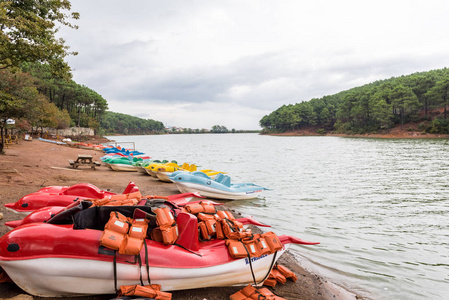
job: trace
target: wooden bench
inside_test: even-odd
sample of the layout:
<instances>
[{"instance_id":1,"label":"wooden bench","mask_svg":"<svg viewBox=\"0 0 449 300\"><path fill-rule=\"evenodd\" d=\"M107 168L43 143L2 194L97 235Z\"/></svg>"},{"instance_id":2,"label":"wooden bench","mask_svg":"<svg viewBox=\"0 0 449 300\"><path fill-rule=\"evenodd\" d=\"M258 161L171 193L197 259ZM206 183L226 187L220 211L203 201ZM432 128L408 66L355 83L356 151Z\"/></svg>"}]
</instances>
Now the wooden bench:
<instances>
[{"instance_id":1,"label":"wooden bench","mask_svg":"<svg viewBox=\"0 0 449 300\"><path fill-rule=\"evenodd\" d=\"M78 168L78 166L83 165L87 165L91 167L94 171L96 166L101 166L101 164L92 160L92 155L85 155L79 154L77 159L75 161L71 160L69 160L69 164L74 168Z\"/></svg>"}]
</instances>

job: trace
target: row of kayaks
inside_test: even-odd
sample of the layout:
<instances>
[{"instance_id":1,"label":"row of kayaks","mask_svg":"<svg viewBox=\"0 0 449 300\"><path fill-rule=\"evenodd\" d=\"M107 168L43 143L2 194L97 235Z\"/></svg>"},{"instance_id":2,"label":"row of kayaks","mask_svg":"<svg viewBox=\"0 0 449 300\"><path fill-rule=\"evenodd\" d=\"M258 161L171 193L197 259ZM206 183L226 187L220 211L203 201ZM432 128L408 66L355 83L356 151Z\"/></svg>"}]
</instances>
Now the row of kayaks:
<instances>
[{"instance_id":1,"label":"row of kayaks","mask_svg":"<svg viewBox=\"0 0 449 300\"><path fill-rule=\"evenodd\" d=\"M60 141L52 139L46 139L39 137L38 140L43 142L52 143L60 145L66 145L74 148L78 148L82 149L91 150L104 151L104 149L109 148L114 148L111 146L106 146L102 144L95 144L83 142L77 142L73 141L69 138L65 138Z\"/></svg>"},{"instance_id":2,"label":"row of kayaks","mask_svg":"<svg viewBox=\"0 0 449 300\"><path fill-rule=\"evenodd\" d=\"M133 182L126 187L123 194L115 194L85 183L72 186L50 186L23 197L15 203L6 204L6 209L26 218L5 224L12 230L0 238L0 266L17 285L32 295L46 297L57 297L83 295L112 294L122 285L138 285L159 284L164 292L218 286L245 285L249 284L260 285L266 280L276 262L290 244L316 244L293 237L266 232L262 234L254 234L242 225L267 226L251 218L235 219L230 212L218 212L220 203L206 200L198 194L187 193L169 196L143 196ZM103 243L104 237L109 235L110 223L120 229L124 225L116 219L119 215L125 218L130 228L118 250ZM122 245L131 242L133 228L145 228L140 247L131 254L122 251ZM223 238L219 236L218 229L224 231L225 224L233 224ZM171 234L170 242L165 238L165 234ZM240 251L253 251L255 246L257 251L245 253ZM239 247L240 256L235 253ZM162 233L159 238L157 232Z\"/></svg>"},{"instance_id":3,"label":"row of kayaks","mask_svg":"<svg viewBox=\"0 0 449 300\"><path fill-rule=\"evenodd\" d=\"M231 177L224 172L211 169L200 169L194 164L184 163L180 165L177 161L159 160L153 160L148 156L143 153L133 153L126 155L122 153L117 153L112 149L108 149L107 154L101 158L104 164L115 171L137 171L151 176L165 182L173 183L181 193L198 193L203 196L211 198L226 200L240 200L257 198L262 192L269 189L253 183L231 183Z\"/></svg>"}]
</instances>

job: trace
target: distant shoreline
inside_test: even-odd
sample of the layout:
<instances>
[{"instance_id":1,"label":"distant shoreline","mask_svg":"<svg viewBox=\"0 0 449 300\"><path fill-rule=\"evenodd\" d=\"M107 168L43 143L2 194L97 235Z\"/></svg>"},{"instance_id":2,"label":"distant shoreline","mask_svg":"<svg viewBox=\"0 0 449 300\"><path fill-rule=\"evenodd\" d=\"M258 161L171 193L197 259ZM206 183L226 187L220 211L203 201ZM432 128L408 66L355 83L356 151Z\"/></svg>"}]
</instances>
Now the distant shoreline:
<instances>
[{"instance_id":1,"label":"distant shoreline","mask_svg":"<svg viewBox=\"0 0 449 300\"><path fill-rule=\"evenodd\" d=\"M281 133L271 133L265 135L276 136L323 136L336 137L359 138L368 138L391 139L449 139L449 134L432 134L412 131L408 131L387 133L378 133L356 134L328 133L324 134L318 134L318 133L306 130L307 131L293 131Z\"/></svg>"}]
</instances>

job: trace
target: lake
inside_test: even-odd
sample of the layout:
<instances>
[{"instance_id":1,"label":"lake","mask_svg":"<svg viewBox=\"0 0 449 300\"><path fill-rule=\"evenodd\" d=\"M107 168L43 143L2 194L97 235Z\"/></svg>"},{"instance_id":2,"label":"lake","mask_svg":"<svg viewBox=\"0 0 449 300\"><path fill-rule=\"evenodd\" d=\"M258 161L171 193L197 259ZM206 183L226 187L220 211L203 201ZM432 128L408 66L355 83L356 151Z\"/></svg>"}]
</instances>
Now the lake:
<instances>
[{"instance_id":1,"label":"lake","mask_svg":"<svg viewBox=\"0 0 449 300\"><path fill-rule=\"evenodd\" d=\"M132 136L108 137L119 142L135 142L137 150L144 152L155 159L166 159L198 164L202 168L228 172L234 182L252 182L271 189L263 193L263 198L239 201L226 201L227 205L247 215L252 215L258 220L271 225L276 233L293 235L306 240L322 242L314 246L294 246L290 248L303 266L350 290L373 299L449 299L449 140L429 139L373 139L330 137L284 137L253 134L192 134L187 135Z\"/></svg>"}]
</instances>

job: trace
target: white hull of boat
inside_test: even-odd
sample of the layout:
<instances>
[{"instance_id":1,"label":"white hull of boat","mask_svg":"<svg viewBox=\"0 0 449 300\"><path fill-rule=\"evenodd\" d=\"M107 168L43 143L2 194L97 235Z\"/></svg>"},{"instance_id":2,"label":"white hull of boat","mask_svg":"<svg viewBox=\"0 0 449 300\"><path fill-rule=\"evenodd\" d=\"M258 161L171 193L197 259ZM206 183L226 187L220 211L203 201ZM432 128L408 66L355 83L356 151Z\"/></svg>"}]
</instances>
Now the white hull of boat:
<instances>
[{"instance_id":1,"label":"white hull of boat","mask_svg":"<svg viewBox=\"0 0 449 300\"><path fill-rule=\"evenodd\" d=\"M122 171L135 172L137 171L136 167L132 165L120 164L109 164L109 166L112 170L117 171Z\"/></svg>"},{"instance_id":2,"label":"white hull of boat","mask_svg":"<svg viewBox=\"0 0 449 300\"><path fill-rule=\"evenodd\" d=\"M156 175L159 180L166 182L170 182L170 183L172 182L169 177L170 176L174 173L172 172L155 172Z\"/></svg>"},{"instance_id":3,"label":"white hull of boat","mask_svg":"<svg viewBox=\"0 0 449 300\"><path fill-rule=\"evenodd\" d=\"M227 200L241 200L252 199L257 198L262 190L253 192L237 192L225 191L208 187L204 185L194 183L186 182L173 182L178 189L181 193L197 192L201 195L209 198L213 198Z\"/></svg>"},{"instance_id":4,"label":"white hull of boat","mask_svg":"<svg viewBox=\"0 0 449 300\"><path fill-rule=\"evenodd\" d=\"M13 209L6 207L5 206L6 210L7 211L12 212L18 216L22 218L24 218L33 212L34 211L17 211Z\"/></svg>"},{"instance_id":5,"label":"white hull of boat","mask_svg":"<svg viewBox=\"0 0 449 300\"><path fill-rule=\"evenodd\" d=\"M155 172L146 168L145 167L145 172L151 176L155 178L157 178L157 176Z\"/></svg>"},{"instance_id":6,"label":"white hull of boat","mask_svg":"<svg viewBox=\"0 0 449 300\"><path fill-rule=\"evenodd\" d=\"M23 260L5 261L0 262L1 266L15 283L22 289L32 295L44 297L57 297L102 294L115 294L114 285L114 271L112 262L74 258L36 258ZM231 261L222 265L198 268L174 268L150 267L150 279L152 284L160 284L163 291L169 291L221 286L246 285L253 282L249 261L245 258ZM126 285L140 284L139 264L117 264L117 286ZM262 283L268 274L273 262L273 254L252 259L252 266L257 283ZM142 266L140 270L145 284L149 283L145 280L147 276L146 267ZM275 261L279 258L285 250L281 250L276 254Z\"/></svg>"},{"instance_id":7,"label":"white hull of boat","mask_svg":"<svg viewBox=\"0 0 449 300\"><path fill-rule=\"evenodd\" d=\"M147 174L146 169L144 167L138 166L140 167L136 167L137 171L140 173Z\"/></svg>"}]
</instances>

